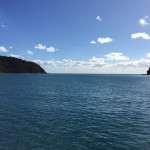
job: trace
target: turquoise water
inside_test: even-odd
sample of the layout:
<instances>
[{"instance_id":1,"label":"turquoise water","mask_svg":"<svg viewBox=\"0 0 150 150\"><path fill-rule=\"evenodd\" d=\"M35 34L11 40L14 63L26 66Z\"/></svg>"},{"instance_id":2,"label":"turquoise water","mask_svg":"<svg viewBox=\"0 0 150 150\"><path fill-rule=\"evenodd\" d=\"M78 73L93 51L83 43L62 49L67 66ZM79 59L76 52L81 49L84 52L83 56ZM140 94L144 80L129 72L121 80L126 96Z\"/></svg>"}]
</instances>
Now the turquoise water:
<instances>
[{"instance_id":1,"label":"turquoise water","mask_svg":"<svg viewBox=\"0 0 150 150\"><path fill-rule=\"evenodd\" d=\"M150 149L150 76L138 75L64 75L60 74L34 75L26 74L24 75L14 74L15 75L5 74L0 76L0 150L146 150Z\"/></svg>"}]
</instances>

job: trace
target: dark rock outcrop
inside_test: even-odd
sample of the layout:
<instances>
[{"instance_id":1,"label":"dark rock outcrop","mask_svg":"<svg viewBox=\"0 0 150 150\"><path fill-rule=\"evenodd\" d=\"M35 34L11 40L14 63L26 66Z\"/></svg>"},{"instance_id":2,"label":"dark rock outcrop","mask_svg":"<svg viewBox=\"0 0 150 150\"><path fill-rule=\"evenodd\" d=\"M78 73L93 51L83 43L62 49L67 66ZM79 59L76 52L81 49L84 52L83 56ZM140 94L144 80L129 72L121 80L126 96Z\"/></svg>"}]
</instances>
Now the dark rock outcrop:
<instances>
[{"instance_id":1,"label":"dark rock outcrop","mask_svg":"<svg viewBox=\"0 0 150 150\"><path fill-rule=\"evenodd\" d=\"M39 65L35 63L30 61L26 61L18 58L3 56L0 56L0 73L46 73L44 69Z\"/></svg>"},{"instance_id":2,"label":"dark rock outcrop","mask_svg":"<svg viewBox=\"0 0 150 150\"><path fill-rule=\"evenodd\" d=\"M150 75L150 67L148 71L147 70L147 75Z\"/></svg>"}]
</instances>

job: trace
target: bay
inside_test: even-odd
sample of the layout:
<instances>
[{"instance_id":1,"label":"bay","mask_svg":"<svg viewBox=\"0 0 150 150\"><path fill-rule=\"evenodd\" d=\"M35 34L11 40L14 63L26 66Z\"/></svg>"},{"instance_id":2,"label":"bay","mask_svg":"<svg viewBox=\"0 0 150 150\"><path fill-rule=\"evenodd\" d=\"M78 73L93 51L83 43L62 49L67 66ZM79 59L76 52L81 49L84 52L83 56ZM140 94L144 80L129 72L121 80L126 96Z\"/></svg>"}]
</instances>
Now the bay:
<instances>
[{"instance_id":1,"label":"bay","mask_svg":"<svg viewBox=\"0 0 150 150\"><path fill-rule=\"evenodd\" d=\"M136 150L148 150L150 147L150 77L142 75L102 75L80 74L48 74L44 75L40 74L1 74L0 77L0 149L5 150L102 150L114 150L118 149L125 150L129 149Z\"/></svg>"}]
</instances>

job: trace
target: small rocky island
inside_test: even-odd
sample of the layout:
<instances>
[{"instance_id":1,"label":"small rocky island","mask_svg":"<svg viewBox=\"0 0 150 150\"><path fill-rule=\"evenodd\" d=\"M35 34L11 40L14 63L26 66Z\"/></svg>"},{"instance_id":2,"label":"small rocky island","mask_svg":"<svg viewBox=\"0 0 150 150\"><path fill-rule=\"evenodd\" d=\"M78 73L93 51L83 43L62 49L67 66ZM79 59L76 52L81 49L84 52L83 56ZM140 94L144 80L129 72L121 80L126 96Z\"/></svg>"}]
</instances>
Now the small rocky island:
<instances>
[{"instance_id":1,"label":"small rocky island","mask_svg":"<svg viewBox=\"0 0 150 150\"><path fill-rule=\"evenodd\" d=\"M46 73L44 69L39 65L35 63L30 61L26 61L19 58L10 57L4 56L0 56L0 73Z\"/></svg>"},{"instance_id":2,"label":"small rocky island","mask_svg":"<svg viewBox=\"0 0 150 150\"><path fill-rule=\"evenodd\" d=\"M148 71L147 69L147 75L150 75L150 67Z\"/></svg>"}]
</instances>

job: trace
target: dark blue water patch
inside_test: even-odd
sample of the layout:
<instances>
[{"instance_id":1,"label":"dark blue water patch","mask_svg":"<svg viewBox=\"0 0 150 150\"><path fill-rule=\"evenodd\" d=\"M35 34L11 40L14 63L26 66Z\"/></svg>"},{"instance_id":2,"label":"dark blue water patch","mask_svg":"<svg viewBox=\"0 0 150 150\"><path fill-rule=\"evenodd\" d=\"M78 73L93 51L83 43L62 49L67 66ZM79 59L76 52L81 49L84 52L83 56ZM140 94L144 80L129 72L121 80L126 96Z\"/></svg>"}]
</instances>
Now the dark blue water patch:
<instances>
[{"instance_id":1,"label":"dark blue water patch","mask_svg":"<svg viewBox=\"0 0 150 150\"><path fill-rule=\"evenodd\" d=\"M136 75L88 75L58 74L36 75L32 75L26 74L22 75L18 74L11 75L4 74L6 75L0 75L0 149L5 150L47 150L51 149L58 150L97 150L102 149L115 150L117 149L148 150L150 146L150 94L149 90L150 84L150 79L148 76Z\"/></svg>"}]
</instances>

